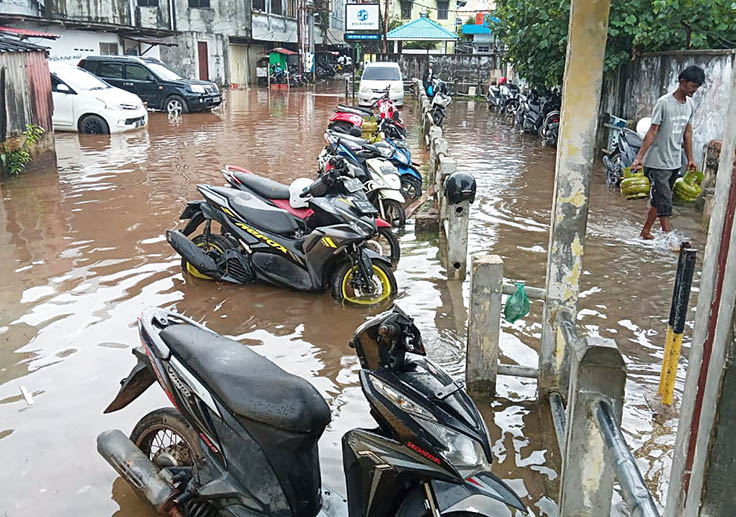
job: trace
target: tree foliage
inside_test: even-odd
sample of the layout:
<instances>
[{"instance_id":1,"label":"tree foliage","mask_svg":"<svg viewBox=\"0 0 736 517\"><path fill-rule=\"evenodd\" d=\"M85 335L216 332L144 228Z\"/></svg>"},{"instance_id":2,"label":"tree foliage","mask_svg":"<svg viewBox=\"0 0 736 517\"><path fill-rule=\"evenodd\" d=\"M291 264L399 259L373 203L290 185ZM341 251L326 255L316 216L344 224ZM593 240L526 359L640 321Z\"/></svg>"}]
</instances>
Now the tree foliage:
<instances>
[{"instance_id":1,"label":"tree foliage","mask_svg":"<svg viewBox=\"0 0 736 517\"><path fill-rule=\"evenodd\" d=\"M642 52L687 49L716 49L736 47L736 2L732 0L611 0L607 45L604 70L609 73L620 64L630 60ZM570 0L497 0L495 14L501 21L493 28L497 35L507 46L506 58L520 75L536 86L550 86L560 84L564 71L570 4Z\"/></svg>"}]
</instances>

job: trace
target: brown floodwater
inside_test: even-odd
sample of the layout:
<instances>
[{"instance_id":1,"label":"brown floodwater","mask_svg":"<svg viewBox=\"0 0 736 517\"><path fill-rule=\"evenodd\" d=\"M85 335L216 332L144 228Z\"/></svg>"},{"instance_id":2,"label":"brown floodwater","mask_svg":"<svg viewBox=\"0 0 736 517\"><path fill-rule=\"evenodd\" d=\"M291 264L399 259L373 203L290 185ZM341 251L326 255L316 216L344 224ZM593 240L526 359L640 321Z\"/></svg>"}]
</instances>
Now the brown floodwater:
<instances>
[{"instance_id":1,"label":"brown floodwater","mask_svg":"<svg viewBox=\"0 0 736 517\"><path fill-rule=\"evenodd\" d=\"M308 378L327 399L334 417L320 445L324 483L343 490L339 440L346 429L372 425L358 380L359 365L347 343L355 327L373 314L370 310L342 308L327 294L303 294L261 285L235 286L183 278L178 257L163 239L164 230L175 227L186 200L197 199L196 183L223 184L219 167L231 162L285 183L299 177L313 177L327 119L338 101L338 87L321 86L315 91L229 91L224 106L212 113L190 114L178 119L152 113L148 128L116 136L56 134L58 167L1 180L0 260L6 269L0 283L0 514L9 516L154 515L95 451L96 434L113 427L128 433L146 412L169 403L160 389L151 389L124 410L106 416L101 413L134 363L130 350L137 345L136 316L147 305L176 309L250 346L288 371ZM579 318L580 331L615 339L624 353L629 373L623 429L645 476L660 501L666 488L675 421L654 422L646 397L656 389L677 256L660 243L643 243L636 239L645 202L629 202L607 190L599 170L594 177ZM446 134L461 169L476 173L480 190L470 221L470 252L494 252L504 257L506 276L543 287L554 169L554 151L519 133L478 103L457 100L450 106ZM504 398L482 408L490 423L496 471L524 497L534 515L555 516L556 459L549 445L550 422L534 408L535 382L501 377L499 389ZM411 223L401 235L402 260L396 273L400 294L396 302L416 319L427 344L428 354L457 378L463 377L468 285L445 280L436 238L415 235ZM531 315L513 325L503 323L502 361L537 365L541 310L534 303ZM689 210L679 210L673 224L697 246L705 240ZM410 101L404 110L411 145L417 147L413 108ZM21 386L32 395L32 405L22 397ZM679 394L685 374L681 370L677 388ZM427 159L416 147L414 159Z\"/></svg>"}]
</instances>

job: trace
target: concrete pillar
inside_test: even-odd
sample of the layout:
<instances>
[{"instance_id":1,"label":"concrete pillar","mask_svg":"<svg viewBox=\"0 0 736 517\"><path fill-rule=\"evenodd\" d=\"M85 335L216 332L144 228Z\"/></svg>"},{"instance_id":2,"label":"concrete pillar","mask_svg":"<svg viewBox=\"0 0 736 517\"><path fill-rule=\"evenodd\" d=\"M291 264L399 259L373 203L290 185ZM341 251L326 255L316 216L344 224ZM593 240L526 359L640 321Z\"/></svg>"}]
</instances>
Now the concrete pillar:
<instances>
[{"instance_id":1,"label":"concrete pillar","mask_svg":"<svg viewBox=\"0 0 736 517\"><path fill-rule=\"evenodd\" d=\"M448 279L457 279L462 280L465 278L467 270L467 255L469 212L470 204L468 200L458 203L449 205L445 203L447 217L444 221L445 234L447 245L447 275Z\"/></svg>"},{"instance_id":2,"label":"concrete pillar","mask_svg":"<svg viewBox=\"0 0 736 517\"><path fill-rule=\"evenodd\" d=\"M445 155L441 155L439 158L439 163L435 180L435 194L441 223L447 219L446 203L444 193L444 184L447 176L455 172L457 168L457 164L455 160Z\"/></svg>"},{"instance_id":3,"label":"concrete pillar","mask_svg":"<svg viewBox=\"0 0 736 517\"><path fill-rule=\"evenodd\" d=\"M693 337L674 453L665 513L666 517L703 515L719 517L733 514L736 498L733 484L736 477L736 446L731 435L736 421L736 349L733 330L736 319L734 312L736 301L736 227L733 220L736 207L736 69L731 74L730 97L714 194L709 230L704 256Z\"/></svg>"},{"instance_id":4,"label":"concrete pillar","mask_svg":"<svg viewBox=\"0 0 736 517\"><path fill-rule=\"evenodd\" d=\"M489 254L473 254L471 262L471 278L470 307L466 355L466 382L469 393L495 396L496 379L498 367L500 323L502 303L503 265L501 257Z\"/></svg>"},{"instance_id":5,"label":"concrete pillar","mask_svg":"<svg viewBox=\"0 0 736 517\"><path fill-rule=\"evenodd\" d=\"M595 152L595 143L610 3L609 0L572 0L571 5L565 76L563 86L563 102L561 112L560 139L557 149L557 160L546 276L547 303L544 310L539 372L540 396L561 387L557 360L564 352L555 348L555 314L561 307L576 312L580 280L583 270L583 253L588 211L590 183Z\"/></svg>"},{"instance_id":6,"label":"concrete pillar","mask_svg":"<svg viewBox=\"0 0 736 517\"><path fill-rule=\"evenodd\" d=\"M436 174L439 162L439 156L442 154L448 154L448 144L447 140L441 137L437 137L436 139L430 141L430 156L429 160L430 176Z\"/></svg>"},{"instance_id":7,"label":"concrete pillar","mask_svg":"<svg viewBox=\"0 0 736 517\"><path fill-rule=\"evenodd\" d=\"M610 515L611 501L615 478L614 463L605 452L605 443L595 418L595 410L598 402L605 401L610 405L616 423L620 425L626 377L625 364L615 342L609 339L587 337L583 341L575 340L566 344L575 350L571 357L571 372L568 396L566 432L560 486L558 517L598 517Z\"/></svg>"}]
</instances>

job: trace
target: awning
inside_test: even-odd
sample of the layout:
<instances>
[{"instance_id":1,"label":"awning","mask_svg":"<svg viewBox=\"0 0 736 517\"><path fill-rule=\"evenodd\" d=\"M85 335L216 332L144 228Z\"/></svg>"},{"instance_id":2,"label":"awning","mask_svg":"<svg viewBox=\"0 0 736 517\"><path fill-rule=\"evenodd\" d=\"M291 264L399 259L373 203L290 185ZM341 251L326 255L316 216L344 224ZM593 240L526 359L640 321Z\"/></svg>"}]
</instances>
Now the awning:
<instances>
[{"instance_id":1,"label":"awning","mask_svg":"<svg viewBox=\"0 0 736 517\"><path fill-rule=\"evenodd\" d=\"M386 36L386 40L415 41L453 41L458 39L457 35L426 17L421 17L405 24L389 32Z\"/></svg>"},{"instance_id":2,"label":"awning","mask_svg":"<svg viewBox=\"0 0 736 517\"><path fill-rule=\"evenodd\" d=\"M18 28L5 26L0 26L0 32L5 33L12 34L19 37L20 39L24 39L28 37L42 38L47 39L56 39L60 37L60 35L51 33L40 32L27 29Z\"/></svg>"},{"instance_id":3,"label":"awning","mask_svg":"<svg viewBox=\"0 0 736 517\"><path fill-rule=\"evenodd\" d=\"M136 35L121 34L122 38L130 40L155 46L156 45L164 46L169 47L178 46L178 44L169 42L162 38L152 36Z\"/></svg>"},{"instance_id":4,"label":"awning","mask_svg":"<svg viewBox=\"0 0 736 517\"><path fill-rule=\"evenodd\" d=\"M277 53L287 55L297 55L298 53L294 51L288 49L282 48L278 47L280 48L275 48L268 51L270 53Z\"/></svg>"}]
</instances>

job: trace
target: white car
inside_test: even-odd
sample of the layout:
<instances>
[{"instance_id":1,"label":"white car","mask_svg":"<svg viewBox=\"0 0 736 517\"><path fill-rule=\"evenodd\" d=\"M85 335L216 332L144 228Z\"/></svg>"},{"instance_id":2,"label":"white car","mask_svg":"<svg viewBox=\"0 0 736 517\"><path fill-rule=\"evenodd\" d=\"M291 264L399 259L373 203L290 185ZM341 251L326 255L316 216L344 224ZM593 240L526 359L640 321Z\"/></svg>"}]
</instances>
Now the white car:
<instances>
[{"instance_id":1,"label":"white car","mask_svg":"<svg viewBox=\"0 0 736 517\"><path fill-rule=\"evenodd\" d=\"M148 116L146 107L137 95L112 86L83 69L71 65L51 62L50 67L54 108L52 120L55 131L75 131L94 134L115 133L143 127L147 124Z\"/></svg>"},{"instance_id":2,"label":"white car","mask_svg":"<svg viewBox=\"0 0 736 517\"><path fill-rule=\"evenodd\" d=\"M377 62L366 64L361 78L358 97L358 103L362 106L372 106L374 102L382 96L389 85L390 87L390 98L395 105L402 106L404 99L404 90L402 76L398 63L393 62Z\"/></svg>"}]
</instances>

